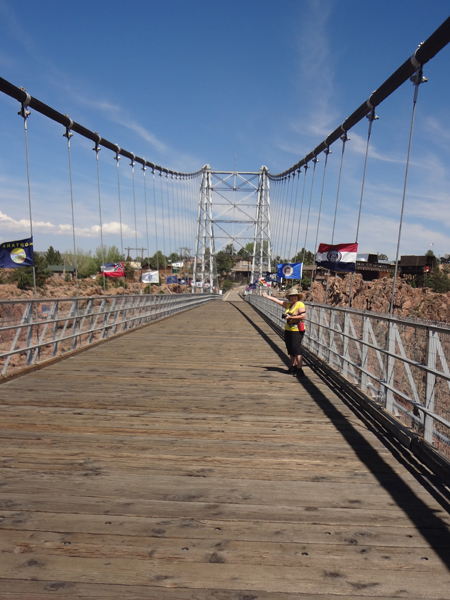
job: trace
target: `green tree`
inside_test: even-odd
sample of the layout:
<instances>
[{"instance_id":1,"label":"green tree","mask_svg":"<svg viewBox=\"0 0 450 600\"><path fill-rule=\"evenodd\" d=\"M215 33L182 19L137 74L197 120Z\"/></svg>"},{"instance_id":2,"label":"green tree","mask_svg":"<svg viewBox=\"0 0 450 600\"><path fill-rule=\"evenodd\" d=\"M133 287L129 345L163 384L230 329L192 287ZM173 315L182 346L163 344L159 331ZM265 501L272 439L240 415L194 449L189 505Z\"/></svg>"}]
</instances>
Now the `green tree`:
<instances>
[{"instance_id":1,"label":"green tree","mask_svg":"<svg viewBox=\"0 0 450 600\"><path fill-rule=\"evenodd\" d=\"M123 256L115 245L109 246L105 245L97 247L94 256L92 257L95 264L99 273L101 269L101 266L107 263L119 263L123 261Z\"/></svg>"},{"instance_id":2,"label":"green tree","mask_svg":"<svg viewBox=\"0 0 450 600\"><path fill-rule=\"evenodd\" d=\"M387 255L382 253L381 253L379 254L378 255L378 260L388 261L389 260Z\"/></svg>"},{"instance_id":3,"label":"green tree","mask_svg":"<svg viewBox=\"0 0 450 600\"><path fill-rule=\"evenodd\" d=\"M424 277L423 284L424 287L431 288L434 292L441 293L445 293L450 291L450 280L447 274L439 269L439 267L436 267L428 274Z\"/></svg>"},{"instance_id":4,"label":"green tree","mask_svg":"<svg viewBox=\"0 0 450 600\"><path fill-rule=\"evenodd\" d=\"M181 256L174 252L169 255L168 259L171 263L176 262L182 261L181 260Z\"/></svg>"},{"instance_id":5,"label":"green tree","mask_svg":"<svg viewBox=\"0 0 450 600\"><path fill-rule=\"evenodd\" d=\"M304 261L304 265L310 265L314 264L315 257L313 252L304 249L303 247L297 254L293 257L291 262L295 263ZM303 254L305 254L304 259L303 261Z\"/></svg>"},{"instance_id":6,"label":"green tree","mask_svg":"<svg viewBox=\"0 0 450 600\"><path fill-rule=\"evenodd\" d=\"M219 275L224 276L230 272L233 265L233 261L231 255L226 252L226 250L221 250L216 255L216 259L217 271Z\"/></svg>"},{"instance_id":7,"label":"green tree","mask_svg":"<svg viewBox=\"0 0 450 600\"><path fill-rule=\"evenodd\" d=\"M57 250L53 250L55 249L51 246L50 245L45 255L45 258L47 265L63 265L63 259L61 253Z\"/></svg>"},{"instance_id":8,"label":"green tree","mask_svg":"<svg viewBox=\"0 0 450 600\"><path fill-rule=\"evenodd\" d=\"M163 255L161 251L158 250L155 254L151 257L150 264L153 269L161 268L165 268L167 266L168 262L167 257Z\"/></svg>"},{"instance_id":9,"label":"green tree","mask_svg":"<svg viewBox=\"0 0 450 600\"><path fill-rule=\"evenodd\" d=\"M20 267L10 270L12 271L9 275L8 282L15 282L20 290L33 289L34 285L33 278L33 267ZM37 287L43 287L48 279L53 273L47 269L47 264L45 258L38 255L34 252L34 261L36 284Z\"/></svg>"},{"instance_id":10,"label":"green tree","mask_svg":"<svg viewBox=\"0 0 450 600\"><path fill-rule=\"evenodd\" d=\"M99 269L96 262L90 254L90 253L79 248L78 247L76 254L76 263L77 275L79 279L87 278L99 272ZM67 266L75 266L75 257L73 251L66 251L63 255L64 264Z\"/></svg>"}]
</instances>

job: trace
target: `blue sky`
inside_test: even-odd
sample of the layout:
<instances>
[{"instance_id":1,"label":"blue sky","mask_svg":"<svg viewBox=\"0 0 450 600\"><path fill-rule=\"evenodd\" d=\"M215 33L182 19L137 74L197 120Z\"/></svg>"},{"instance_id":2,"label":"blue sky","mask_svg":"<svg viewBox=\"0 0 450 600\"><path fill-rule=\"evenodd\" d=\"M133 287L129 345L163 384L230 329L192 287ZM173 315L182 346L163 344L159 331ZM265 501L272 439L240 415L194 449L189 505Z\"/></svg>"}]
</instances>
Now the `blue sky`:
<instances>
[{"instance_id":1,"label":"blue sky","mask_svg":"<svg viewBox=\"0 0 450 600\"><path fill-rule=\"evenodd\" d=\"M223 170L236 169L256 171L265 164L273 174L284 171L312 150L379 86L449 16L448 2L423 0L364 2L353 0L309 0L147 1L136 7L114 0L79 0L71 3L0 0L0 76L17 86L23 86L33 96L121 147L167 168L190 173L209 163L213 169ZM437 256L450 252L449 168L450 156L449 66L450 50L448 46L423 69L429 83L420 86L401 244L401 254L424 254L432 245ZM381 252L395 258L414 87L408 82L376 110L380 120L374 122L361 217L360 252ZM67 146L62 127L33 112L28 125L33 230L36 250L46 250L50 244L62 251L72 248ZM17 115L18 103L0 92L0 241L28 237L28 204L23 124ZM87 251L100 245L96 164L91 142L75 135L72 141L73 184L77 245ZM367 127L366 119L351 131L345 154L334 243L355 241ZM198 180L187 189L177 190L180 213L165 214L166 253L184 244L193 249ZM143 207L142 171L136 170L138 227L135 233L131 174L127 159L122 159L120 168L124 239L125 246L147 246ZM105 148L99 156L104 243L119 245L116 164ZM339 141L328 160L318 241L330 243L341 152ZM307 248L314 250L324 161L321 156L314 185ZM163 248L161 214L156 215L157 231L151 213L151 174L147 174L150 252ZM275 247L282 245L287 230L286 212L274 189L272 231L278 232ZM305 240L305 222L298 222L298 209L292 226L300 229L300 247ZM167 225L172 217L172 233Z\"/></svg>"}]
</instances>

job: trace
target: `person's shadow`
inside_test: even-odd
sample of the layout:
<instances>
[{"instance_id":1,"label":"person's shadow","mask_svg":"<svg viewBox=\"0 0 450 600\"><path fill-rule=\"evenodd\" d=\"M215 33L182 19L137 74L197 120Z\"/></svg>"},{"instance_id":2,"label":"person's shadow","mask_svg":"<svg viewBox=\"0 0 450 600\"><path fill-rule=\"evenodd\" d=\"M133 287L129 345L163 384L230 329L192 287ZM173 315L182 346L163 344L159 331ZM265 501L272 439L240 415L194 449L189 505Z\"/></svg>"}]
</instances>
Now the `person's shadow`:
<instances>
[{"instance_id":1,"label":"person's shadow","mask_svg":"<svg viewBox=\"0 0 450 600\"><path fill-rule=\"evenodd\" d=\"M366 465L378 482L391 497L393 501L408 517L420 536L424 538L450 571L450 529L447 522L450 511L450 491L436 475L431 472L351 396L345 388L332 381L321 367L320 361L315 361L313 356L309 354L308 365L314 373L330 390L331 394L338 398L392 454L395 458L436 501L442 507L443 511L430 507L407 483L360 432L360 428L355 426L345 413L339 410L339 404L333 401L308 377L302 378L301 385L307 385L311 397L323 414L329 418L362 463ZM244 312L234 305L287 366L288 359L279 346ZM282 337L280 333L264 314L254 311ZM259 367L265 369L280 370L276 367Z\"/></svg>"}]
</instances>

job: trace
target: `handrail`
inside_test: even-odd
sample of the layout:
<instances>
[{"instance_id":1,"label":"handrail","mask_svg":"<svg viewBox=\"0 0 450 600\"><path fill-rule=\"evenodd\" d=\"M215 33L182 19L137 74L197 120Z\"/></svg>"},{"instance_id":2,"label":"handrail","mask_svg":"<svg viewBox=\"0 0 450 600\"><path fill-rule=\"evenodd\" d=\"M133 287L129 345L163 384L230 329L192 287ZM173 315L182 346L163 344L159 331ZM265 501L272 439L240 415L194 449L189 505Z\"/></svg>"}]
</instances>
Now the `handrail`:
<instances>
[{"instance_id":1,"label":"handrail","mask_svg":"<svg viewBox=\"0 0 450 600\"><path fill-rule=\"evenodd\" d=\"M307 307L306 328L303 344L311 354L326 363L363 392L372 396L389 413L397 417L395 408L401 407L403 424L419 427L425 440L447 459L450 459L450 371L445 352L450 345L450 328L371 312L306 302ZM280 306L257 294L248 294L243 298L268 319L282 336L285 323L281 318L282 310ZM414 359L413 352L420 355L424 363ZM408 413L406 406L410 407L415 413Z\"/></svg>"}]
</instances>

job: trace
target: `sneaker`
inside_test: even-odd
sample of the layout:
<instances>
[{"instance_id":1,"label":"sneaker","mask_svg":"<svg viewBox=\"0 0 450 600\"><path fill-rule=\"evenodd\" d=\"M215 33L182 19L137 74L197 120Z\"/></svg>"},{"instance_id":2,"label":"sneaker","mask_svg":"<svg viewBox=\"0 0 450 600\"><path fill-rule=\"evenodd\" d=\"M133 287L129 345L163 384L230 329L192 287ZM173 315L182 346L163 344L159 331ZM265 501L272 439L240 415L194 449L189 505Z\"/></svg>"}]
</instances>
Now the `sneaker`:
<instances>
[{"instance_id":1,"label":"sneaker","mask_svg":"<svg viewBox=\"0 0 450 600\"><path fill-rule=\"evenodd\" d=\"M303 369L298 369L294 375L296 377L299 379L304 377L305 373L304 375Z\"/></svg>"},{"instance_id":2,"label":"sneaker","mask_svg":"<svg viewBox=\"0 0 450 600\"><path fill-rule=\"evenodd\" d=\"M296 366L293 366L289 367L286 371L286 373L291 374L295 376L295 375L297 368Z\"/></svg>"}]
</instances>

